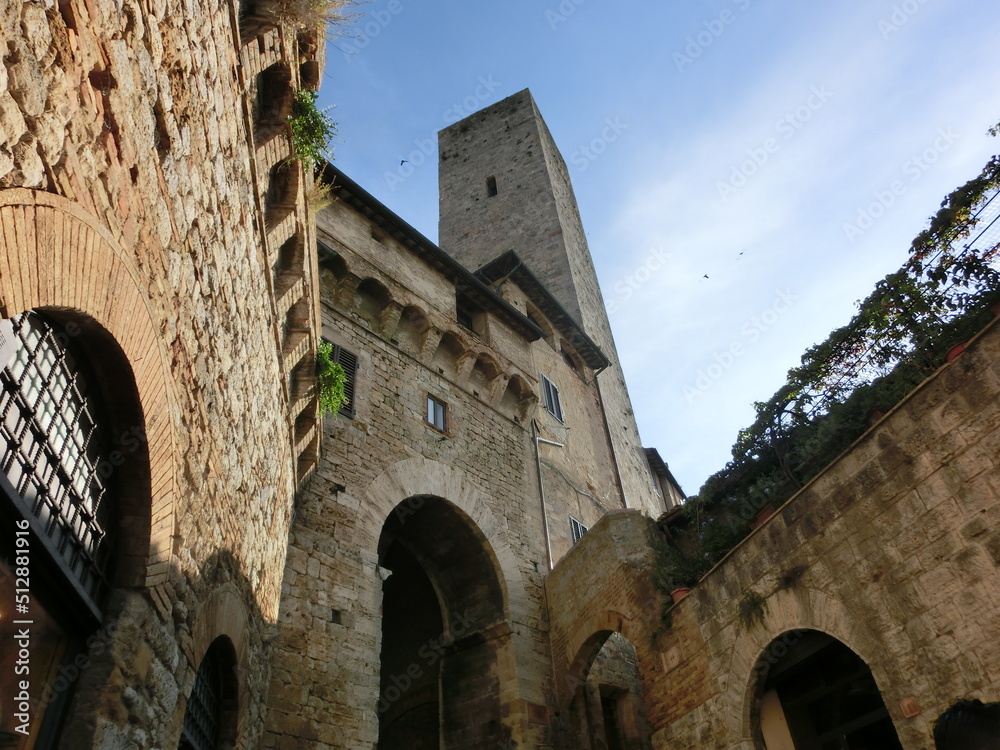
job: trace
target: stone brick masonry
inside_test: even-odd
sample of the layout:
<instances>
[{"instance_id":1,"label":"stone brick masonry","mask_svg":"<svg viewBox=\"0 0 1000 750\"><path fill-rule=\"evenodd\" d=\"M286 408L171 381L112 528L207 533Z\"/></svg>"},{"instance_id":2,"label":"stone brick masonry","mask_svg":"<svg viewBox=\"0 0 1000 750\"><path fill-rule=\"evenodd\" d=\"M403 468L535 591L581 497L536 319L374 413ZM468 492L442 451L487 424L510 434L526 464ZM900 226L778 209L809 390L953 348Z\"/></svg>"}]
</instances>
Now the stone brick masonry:
<instances>
[{"instance_id":1,"label":"stone brick masonry","mask_svg":"<svg viewBox=\"0 0 1000 750\"><path fill-rule=\"evenodd\" d=\"M970 345L965 354L924 383L705 577L691 595L672 608L669 626L660 621L661 595L648 592L648 575L654 561L643 536L649 523L637 516L609 516L558 566L546 583L557 686L571 683L580 651L595 632L623 632L636 645L655 748L760 748L761 665L787 650L780 637L801 629L818 630L844 643L869 666L905 750L928 749L933 719L959 697L995 700L1000 693L1000 600L1000 537L996 530L1000 507L1000 407L1000 326L995 322ZM740 603L751 590L765 599L762 622L740 618ZM621 561L618 567L606 565L610 557Z\"/></svg>"},{"instance_id":2,"label":"stone brick masonry","mask_svg":"<svg viewBox=\"0 0 1000 750\"><path fill-rule=\"evenodd\" d=\"M86 0L38 1L0 1L0 313L5 319L28 309L55 310L84 324L78 345L91 350L107 338L121 351L124 361L99 360L98 371L116 390L116 419L129 412L130 391L135 393L135 428L147 441L118 471L119 565L103 623L68 690L73 698L60 747L176 748L195 671L212 641L224 635L232 647L238 695L229 740L244 749L258 746L268 679L267 646L276 616L294 491L316 466L316 400L309 395L311 368L297 375L300 362L314 358L316 338L315 255L304 250L314 242L297 162L275 169L290 154L287 129L261 130L259 101L289 100L259 73L273 65L285 70L284 90L309 83L306 74L321 67L322 39L289 29L265 28L241 37L239 4L212 0Z\"/></svg>"}]
</instances>

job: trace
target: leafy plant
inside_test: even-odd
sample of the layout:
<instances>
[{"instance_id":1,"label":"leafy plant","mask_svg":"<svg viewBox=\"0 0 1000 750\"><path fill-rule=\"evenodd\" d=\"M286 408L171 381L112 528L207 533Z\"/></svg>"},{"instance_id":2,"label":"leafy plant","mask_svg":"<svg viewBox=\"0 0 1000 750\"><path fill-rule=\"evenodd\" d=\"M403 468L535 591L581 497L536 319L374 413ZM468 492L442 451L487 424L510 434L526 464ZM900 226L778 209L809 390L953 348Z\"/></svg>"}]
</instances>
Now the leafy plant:
<instances>
[{"instance_id":1,"label":"leafy plant","mask_svg":"<svg viewBox=\"0 0 1000 750\"><path fill-rule=\"evenodd\" d=\"M321 110L316 106L317 92L307 89L301 89L295 92L289 123L291 129L293 157L307 163L307 169L322 160L328 151L330 141L336 133L336 125L327 113L329 108Z\"/></svg>"},{"instance_id":2,"label":"leafy plant","mask_svg":"<svg viewBox=\"0 0 1000 750\"><path fill-rule=\"evenodd\" d=\"M741 623L745 629L749 629L756 623L764 624L764 616L767 606L766 599L754 590L750 588L743 596L739 603L739 618Z\"/></svg>"},{"instance_id":3,"label":"leafy plant","mask_svg":"<svg viewBox=\"0 0 1000 750\"><path fill-rule=\"evenodd\" d=\"M779 507L834 460L942 364L949 347L972 337L994 317L987 307L1000 299L1000 245L983 230L1000 221L1000 157L992 158L980 175L946 196L940 211L931 218L929 228L917 236L902 267L879 282L848 324L832 332L827 340L806 350L800 365L789 371L787 381L768 401L755 403L756 421L739 433L729 463L705 482L698 495L686 501L682 519L671 520L658 572L663 587L691 585L749 534L749 522L763 507Z\"/></svg>"},{"instance_id":4,"label":"leafy plant","mask_svg":"<svg viewBox=\"0 0 1000 750\"><path fill-rule=\"evenodd\" d=\"M321 416L338 412L340 408L348 402L345 392L346 375L341 365L333 361L333 345L325 341L320 341L317 351L316 371L320 412Z\"/></svg>"}]
</instances>

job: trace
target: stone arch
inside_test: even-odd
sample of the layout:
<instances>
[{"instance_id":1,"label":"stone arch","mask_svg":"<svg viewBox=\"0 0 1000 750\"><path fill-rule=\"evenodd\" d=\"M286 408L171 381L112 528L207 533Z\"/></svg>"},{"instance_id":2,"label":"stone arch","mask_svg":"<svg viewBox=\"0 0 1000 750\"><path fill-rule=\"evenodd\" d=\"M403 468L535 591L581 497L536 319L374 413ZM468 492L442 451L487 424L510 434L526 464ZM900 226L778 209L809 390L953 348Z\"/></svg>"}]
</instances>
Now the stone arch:
<instances>
[{"instance_id":1,"label":"stone arch","mask_svg":"<svg viewBox=\"0 0 1000 750\"><path fill-rule=\"evenodd\" d=\"M395 336L400 346L414 355L419 356L427 333L432 327L425 309L413 304L404 307L401 313L399 322L397 326Z\"/></svg>"},{"instance_id":2,"label":"stone arch","mask_svg":"<svg viewBox=\"0 0 1000 750\"><path fill-rule=\"evenodd\" d=\"M526 418L530 408L537 399L534 390L525 378L517 374L510 376L500 401L501 409L510 414L517 420L522 420Z\"/></svg>"},{"instance_id":3,"label":"stone arch","mask_svg":"<svg viewBox=\"0 0 1000 750\"><path fill-rule=\"evenodd\" d=\"M361 280L356 289L350 305L352 311L360 319L367 323L371 329L377 333L381 332L381 321L382 311L392 303L392 297L387 287L376 279L368 277Z\"/></svg>"},{"instance_id":4,"label":"stone arch","mask_svg":"<svg viewBox=\"0 0 1000 750\"><path fill-rule=\"evenodd\" d=\"M249 614L243 599L236 584L227 582L214 590L200 605L192 616L191 641L189 657L190 674L192 678L211 646L220 638L225 638L230 648L238 684L238 702L235 712L235 733L237 737L242 736L247 720L247 692L243 675L247 674L250 647L248 635ZM183 716L183 702L179 701L180 716ZM190 689L190 684L186 684L186 694Z\"/></svg>"},{"instance_id":5,"label":"stone arch","mask_svg":"<svg viewBox=\"0 0 1000 750\"><path fill-rule=\"evenodd\" d=\"M0 224L5 252L0 253L0 316L10 317L24 311L42 308L93 321L111 337L129 365L140 405L148 450L150 495L144 517L134 519L135 527L149 532L141 553L129 548L128 557L141 559L144 569L136 574L133 585L155 586L166 582L176 501L176 450L171 418L173 400L170 388L169 365L160 343L151 303L144 291L145 283L129 257L108 229L76 204L50 193L25 189L0 190Z\"/></svg>"},{"instance_id":6,"label":"stone arch","mask_svg":"<svg viewBox=\"0 0 1000 750\"><path fill-rule=\"evenodd\" d=\"M453 332L449 331L444 333L439 342L432 358L432 366L436 367L441 373L454 377L460 377L461 366L469 352L467 344Z\"/></svg>"},{"instance_id":7,"label":"stone arch","mask_svg":"<svg viewBox=\"0 0 1000 750\"><path fill-rule=\"evenodd\" d=\"M482 629L488 628L504 617L506 593L501 570L491 545L471 518L452 502L432 494L407 497L396 506L385 521L379 543L379 559L382 566L389 544L399 542L432 577L432 582L447 632L460 609L465 620Z\"/></svg>"},{"instance_id":8,"label":"stone arch","mask_svg":"<svg viewBox=\"0 0 1000 750\"><path fill-rule=\"evenodd\" d=\"M489 353L480 353L476 358L469 377L468 387L484 397L489 393L491 385L502 373L502 369L494 358Z\"/></svg>"},{"instance_id":9,"label":"stone arch","mask_svg":"<svg viewBox=\"0 0 1000 750\"><path fill-rule=\"evenodd\" d=\"M632 619L615 609L603 609L588 616L580 618L566 645L565 658L565 670L556 676L556 691L562 696L560 703L567 697L564 691L574 680L574 675L581 675L600 649L611 633L619 633L634 642Z\"/></svg>"},{"instance_id":10,"label":"stone arch","mask_svg":"<svg viewBox=\"0 0 1000 750\"><path fill-rule=\"evenodd\" d=\"M723 684L722 715L729 717L730 729L734 743L738 739L753 747L753 715L758 685L757 666L772 644L785 634L800 630L813 630L830 636L846 646L871 667L878 660L866 645L880 642L877 635L867 624L858 622L849 617L845 607L839 600L815 589L798 588L777 592L768 598L764 622L748 629L741 629L729 653L728 662L719 673L729 675L729 685ZM888 676L880 674L872 667L873 674L881 690L888 682Z\"/></svg>"},{"instance_id":11,"label":"stone arch","mask_svg":"<svg viewBox=\"0 0 1000 750\"><path fill-rule=\"evenodd\" d=\"M424 458L413 458L398 462L386 468L367 488L359 513L358 524L364 540L361 546L375 554L384 523L401 501L411 497L431 496L445 499L465 514L489 544L498 566L498 575L504 598L505 616L510 617L512 611L525 611L528 606L524 583L513 548L504 530L505 526L492 510L486 496L470 478L459 470L442 463Z\"/></svg>"},{"instance_id":12,"label":"stone arch","mask_svg":"<svg viewBox=\"0 0 1000 750\"><path fill-rule=\"evenodd\" d=\"M591 615L578 625L571 638L566 671L556 675L557 710L559 733L557 747L579 747L590 750L611 745L613 735L618 746L648 748L650 732L645 711L644 689L635 641L626 634L634 629L631 620L616 610L602 610Z\"/></svg>"}]
</instances>

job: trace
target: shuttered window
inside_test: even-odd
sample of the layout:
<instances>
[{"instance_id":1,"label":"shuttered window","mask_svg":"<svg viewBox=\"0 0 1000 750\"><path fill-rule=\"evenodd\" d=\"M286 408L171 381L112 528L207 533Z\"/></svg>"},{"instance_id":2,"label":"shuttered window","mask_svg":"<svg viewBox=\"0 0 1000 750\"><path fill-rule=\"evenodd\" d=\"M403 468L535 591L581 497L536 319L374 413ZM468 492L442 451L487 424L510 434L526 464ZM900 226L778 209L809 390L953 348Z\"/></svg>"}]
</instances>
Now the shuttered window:
<instances>
[{"instance_id":1,"label":"shuttered window","mask_svg":"<svg viewBox=\"0 0 1000 750\"><path fill-rule=\"evenodd\" d=\"M332 358L333 362L341 366L345 374L345 382L344 391L346 399L339 409L339 414L352 419L355 415L354 405L358 358L355 354L334 343Z\"/></svg>"},{"instance_id":2,"label":"shuttered window","mask_svg":"<svg viewBox=\"0 0 1000 750\"><path fill-rule=\"evenodd\" d=\"M548 379L545 375L541 375L543 403L544 408L553 416L561 422L563 421L563 414L558 389L552 381Z\"/></svg>"},{"instance_id":3,"label":"shuttered window","mask_svg":"<svg viewBox=\"0 0 1000 750\"><path fill-rule=\"evenodd\" d=\"M584 525L570 516L570 522L572 539L574 544L580 540L584 534L588 531L588 527Z\"/></svg>"}]
</instances>

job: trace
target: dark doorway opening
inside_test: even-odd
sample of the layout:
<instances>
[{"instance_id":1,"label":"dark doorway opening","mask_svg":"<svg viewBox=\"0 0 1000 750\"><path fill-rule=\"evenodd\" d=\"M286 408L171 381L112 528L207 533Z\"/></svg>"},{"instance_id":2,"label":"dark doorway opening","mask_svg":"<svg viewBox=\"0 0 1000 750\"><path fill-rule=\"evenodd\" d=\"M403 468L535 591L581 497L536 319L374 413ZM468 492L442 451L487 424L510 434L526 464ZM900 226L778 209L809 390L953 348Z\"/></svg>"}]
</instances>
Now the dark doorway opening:
<instances>
[{"instance_id":1,"label":"dark doorway opening","mask_svg":"<svg viewBox=\"0 0 1000 750\"><path fill-rule=\"evenodd\" d=\"M397 506L384 525L379 546L379 564L383 578L382 641L378 711L380 726L378 750L461 750L502 745L500 690L497 653L504 636L504 597L490 544L471 520L454 505L438 497L414 496Z\"/></svg>"},{"instance_id":2,"label":"dark doorway opening","mask_svg":"<svg viewBox=\"0 0 1000 750\"><path fill-rule=\"evenodd\" d=\"M896 731L871 671L862 659L840 641L817 631L801 630L787 633L772 644L761 663L762 687L760 726L764 749L771 750L790 748L797 750L902 750Z\"/></svg>"}]
</instances>

